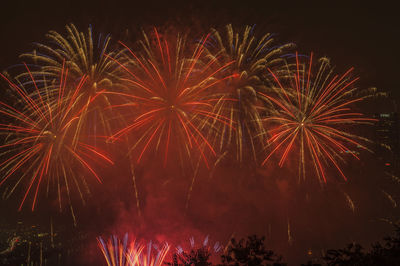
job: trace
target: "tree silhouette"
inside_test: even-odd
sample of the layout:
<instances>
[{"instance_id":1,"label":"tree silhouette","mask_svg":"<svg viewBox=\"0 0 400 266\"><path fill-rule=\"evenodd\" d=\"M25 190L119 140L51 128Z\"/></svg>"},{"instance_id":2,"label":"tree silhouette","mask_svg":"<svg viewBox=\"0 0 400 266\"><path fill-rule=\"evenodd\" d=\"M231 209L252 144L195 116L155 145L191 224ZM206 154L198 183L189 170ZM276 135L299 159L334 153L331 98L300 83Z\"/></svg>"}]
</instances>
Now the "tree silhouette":
<instances>
[{"instance_id":1,"label":"tree silhouette","mask_svg":"<svg viewBox=\"0 0 400 266\"><path fill-rule=\"evenodd\" d=\"M341 249L333 250L328 250L326 255L324 259L329 266L332 265L332 266L337 265L355 265L353 266L360 265L360 266L365 264L359 264L360 262L364 263L365 258L365 254L361 245L354 243L350 243L352 244L348 244L345 248Z\"/></svg>"},{"instance_id":2,"label":"tree silhouette","mask_svg":"<svg viewBox=\"0 0 400 266\"><path fill-rule=\"evenodd\" d=\"M344 249L331 250L327 250L327 255L323 258L328 266L338 266L336 265L344 266L349 265L356 266L360 265L361 266L384 265L391 266L400 265L400 225L396 224L398 225L394 225L396 229L394 236L384 238L384 244L379 243L379 242L372 245L372 249L368 252L364 252L364 250L361 245L355 243L347 245Z\"/></svg>"},{"instance_id":3,"label":"tree silhouette","mask_svg":"<svg viewBox=\"0 0 400 266\"><path fill-rule=\"evenodd\" d=\"M241 265L254 266L261 266L259 265L268 266L282 266L287 264L281 262L281 257L277 255L271 250L267 250L264 244L265 237L258 237L255 235L251 235L246 240L244 239L237 241L233 238L230 241L224 255L221 256L222 260L222 265L237 266Z\"/></svg>"},{"instance_id":4,"label":"tree silhouette","mask_svg":"<svg viewBox=\"0 0 400 266\"><path fill-rule=\"evenodd\" d=\"M211 254L207 247L200 247L202 248L192 249L188 254L184 251L176 253L172 255L172 262L168 262L164 263L167 265L174 266L206 266L213 265L209 261L210 256Z\"/></svg>"}]
</instances>

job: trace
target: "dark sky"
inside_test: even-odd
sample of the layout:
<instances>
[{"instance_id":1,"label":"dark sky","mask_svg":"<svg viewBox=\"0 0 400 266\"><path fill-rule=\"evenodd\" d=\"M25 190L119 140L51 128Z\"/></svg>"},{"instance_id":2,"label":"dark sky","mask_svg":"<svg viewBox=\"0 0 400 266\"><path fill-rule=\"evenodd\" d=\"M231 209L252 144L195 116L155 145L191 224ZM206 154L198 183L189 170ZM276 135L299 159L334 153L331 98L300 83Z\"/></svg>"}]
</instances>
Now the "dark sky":
<instances>
[{"instance_id":1,"label":"dark sky","mask_svg":"<svg viewBox=\"0 0 400 266\"><path fill-rule=\"evenodd\" d=\"M320 56L328 56L341 71L353 66L361 79L359 85L366 88L374 86L383 91L392 91L396 103L400 98L399 64L400 60L400 32L397 9L393 4L386 4L381 1L373 4L341 3L334 1L321 1L306 4L286 1L158 1L45 1L15 0L2 3L0 14L0 69L4 69L19 62L18 55L31 49L31 43L44 40L44 34L50 30L64 32L66 24L73 22L83 30L91 23L96 31L109 32L116 38L123 35L126 30L134 31L142 27L170 24L197 32L231 23L238 25L255 23L260 31L276 33L279 40L296 43L299 51L307 54L312 51ZM355 227L357 223L366 217L379 216L380 200L374 200L374 194L369 194L372 198L368 199L368 190L376 185L375 181L364 182L359 171L347 189L358 201L361 212L368 213L366 206L375 202L374 214L369 213L350 218L350 223L344 218L352 215L343 207L330 211L334 204L329 200L337 197L337 186L323 192L317 191L313 197L325 200L317 201L303 211L290 206L296 199L298 192L288 190L284 181L275 183L273 189L268 190L268 196L260 202L266 192L257 187L256 179L248 179L244 184L240 181L231 184L224 190L216 186L247 172L243 169L238 174L225 171L219 174L226 176L214 182L209 181L199 184L192 203L204 214L192 209L189 214L191 231L200 234L210 233L226 239L230 236L226 232L236 230L244 234L246 230L254 224L255 231L266 233L268 225L252 221L246 226L248 216L256 213L262 221L267 215L264 211L265 204L272 211L276 205L278 210L273 216L271 224L279 224L279 220L286 222L278 230L285 231L287 227L287 215L283 209L292 210L292 217L299 217L297 223L292 221L294 228L304 226L304 232L298 234L299 243L314 243L316 249L330 245L341 245L350 240L347 236ZM147 228L155 234L156 228L168 224L167 228L171 234L179 232L181 236L188 232L179 227L188 218L180 217L181 207L174 209L184 199L185 185L173 189L174 193L168 194L165 189L154 196L151 184L157 184L157 170L148 171L138 168L138 175L142 177L140 185L144 195L143 204L147 204L147 217L154 219ZM129 226L136 221L130 215L133 207L122 200L111 204L104 199L99 202L109 208L107 221L99 222L96 230L101 231L101 225L119 224L120 230L107 228L107 232L128 230ZM354 239L369 241L378 240L381 235L379 230L369 237L360 237L359 233L353 234ZM314 233L310 222L305 218L306 214L315 216L314 222L318 224L321 233ZM239 201L233 193L241 193L238 188L243 185L246 189L246 201ZM286 251L275 237L274 243L278 250ZM164 201L169 201L170 212L165 213ZM339 229L342 234L338 239L330 239ZM284 191L287 197L279 200L275 196ZM104 193L111 192L115 193L115 187L104 188ZM215 205L216 201L219 207L211 208L201 207L205 204ZM157 211L163 213L164 220L158 221ZM329 224L328 219L336 219L336 227ZM90 214L81 214L82 219L90 219ZM342 195L338 205L346 205ZM370 224L364 226L364 232L372 228ZM312 240L301 242L308 234ZM224 211L230 215L223 217L220 213ZM325 192L329 195L325 198L320 195ZM382 209L389 209L386 202ZM234 225L225 223L236 220ZM236 209L231 208L232 202L236 205ZM254 178L265 173L256 173ZM201 197L202 192L210 197ZM354 167L365 167L362 163ZM285 176L294 173L280 173ZM270 187L265 182L262 187ZM221 222L215 227L216 221Z\"/></svg>"},{"instance_id":2,"label":"dark sky","mask_svg":"<svg viewBox=\"0 0 400 266\"><path fill-rule=\"evenodd\" d=\"M89 22L97 29L104 32L112 32L114 36L127 29L133 29L148 25L161 25L167 22L205 31L211 26L217 26L232 22L238 24L257 24L266 30L279 34L283 40L296 42L299 50L305 53L313 52L332 58L334 64L342 68L355 66L366 86L377 86L383 90L393 91L398 98L399 94L398 90L400 81L397 77L399 57L400 37L397 16L397 9L391 1L359 4L355 2L309 1L305 4L293 1L137 1L32 1L15 0L3 2L0 19L1 47L0 67L3 68L15 63L19 53L29 50L31 42L43 40L44 34L50 29L62 31L65 24L73 22L84 28Z\"/></svg>"}]
</instances>

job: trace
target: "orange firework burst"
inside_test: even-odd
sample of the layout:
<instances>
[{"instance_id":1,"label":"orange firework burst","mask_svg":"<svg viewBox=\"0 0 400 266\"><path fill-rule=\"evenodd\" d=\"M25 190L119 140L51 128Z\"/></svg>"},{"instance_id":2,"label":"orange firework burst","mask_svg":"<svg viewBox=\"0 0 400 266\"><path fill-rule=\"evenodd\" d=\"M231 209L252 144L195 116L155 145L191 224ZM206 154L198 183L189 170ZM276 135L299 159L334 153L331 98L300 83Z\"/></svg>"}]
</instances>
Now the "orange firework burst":
<instances>
[{"instance_id":1,"label":"orange firework burst","mask_svg":"<svg viewBox=\"0 0 400 266\"><path fill-rule=\"evenodd\" d=\"M6 142L0 148L6 150L0 155L5 159L0 164L0 169L4 174L0 181L0 185L10 184L6 193L10 196L17 187L24 184L23 180L28 179L24 195L19 207L20 211L27 198L31 193L33 198L32 207L32 212L36 205L41 184L47 182L47 194L51 185L56 188L61 209L62 190L66 190L70 205L70 191L74 186L78 190L83 200L81 185L87 186L84 172L91 175L101 182L100 178L94 169L92 162L105 161L111 164L114 163L97 148L91 145L84 140L77 124L82 113L86 112L90 101L78 101L78 96L88 77L84 75L77 86L73 89L67 89L66 78L67 70L63 70L61 76L61 82L57 86L59 90L54 90L55 84L38 88L33 78L34 90L30 93L22 85L18 86L1 74L18 97L19 106L13 107L0 101L0 113L4 115L4 121L0 126L0 130L6 137ZM83 167L85 171L80 174L77 167ZM11 179L18 179L10 185Z\"/></svg>"},{"instance_id":2,"label":"orange firework burst","mask_svg":"<svg viewBox=\"0 0 400 266\"><path fill-rule=\"evenodd\" d=\"M164 165L168 162L168 154L177 153L181 159L187 157L191 158L195 150L208 167L206 152L215 153L212 143L211 138L217 135L217 122L231 126L230 119L221 114L224 103L230 100L222 94L218 94L218 87L223 79L233 78L237 75L230 75L216 80L215 74L221 72L234 62L232 61L217 67L217 58L205 60L204 53L204 44L209 36L203 39L190 50L185 38L180 36L171 38L167 35L161 36L155 28L151 36L143 32L144 40L139 43L143 51L137 54L125 45L121 43L126 49L128 60L127 66L120 63L121 68L125 70L126 77L122 79L126 87L126 93L119 93L130 101L120 106L130 108L131 123L109 138L113 141L130 132L134 133L136 140L131 150L138 148L137 162L141 161L143 156L150 146L157 150L162 150Z\"/></svg>"},{"instance_id":3,"label":"orange firework burst","mask_svg":"<svg viewBox=\"0 0 400 266\"><path fill-rule=\"evenodd\" d=\"M128 262L130 266L159 266L164 265L165 258L168 253L170 246L165 242L160 249L155 245L151 242L148 243L146 252L143 251L144 246L138 247L133 244L132 243L126 255Z\"/></svg>"},{"instance_id":4,"label":"orange firework burst","mask_svg":"<svg viewBox=\"0 0 400 266\"><path fill-rule=\"evenodd\" d=\"M123 241L119 240L117 236L113 235L108 241L104 241L102 237L97 238L99 247L105 259L108 266L160 266L164 264L164 261L170 247L167 243L162 244L160 250L157 245L155 245L150 242L146 245L141 244L135 240L129 242L128 234L125 234Z\"/></svg>"},{"instance_id":5,"label":"orange firework burst","mask_svg":"<svg viewBox=\"0 0 400 266\"><path fill-rule=\"evenodd\" d=\"M343 74L333 76L333 72L329 64L329 60L325 58L319 59L319 67L315 73L312 71L313 55L312 53L308 64L300 64L298 55L296 52L296 65L287 65L287 69L279 73L275 73L269 69L268 70L274 83L271 93L258 93L272 104L271 114L264 119L271 136L267 141L272 150L264 160L263 165L276 153L280 154L279 166L282 167L289 154L294 155L292 150L299 149L299 175L305 177L306 158L310 158L313 163L315 170L320 182L327 182L324 165L333 164L344 180L348 180L339 166L339 161L344 161L345 154L350 154L357 159L356 149L368 149L360 141L368 141L364 138L348 132L349 126L368 123L375 119L366 118L360 113L353 111L352 106L369 96L360 96L353 84L359 79L351 77L352 68Z\"/></svg>"},{"instance_id":6,"label":"orange firework burst","mask_svg":"<svg viewBox=\"0 0 400 266\"><path fill-rule=\"evenodd\" d=\"M108 266L127 266L131 265L127 258L128 251L133 254L137 254L136 259L140 255L144 247L145 246L140 246L134 241L131 242L129 247L128 239L130 239L126 233L122 241L116 236L114 234L106 243L101 236L97 238L99 247L105 259Z\"/></svg>"}]
</instances>

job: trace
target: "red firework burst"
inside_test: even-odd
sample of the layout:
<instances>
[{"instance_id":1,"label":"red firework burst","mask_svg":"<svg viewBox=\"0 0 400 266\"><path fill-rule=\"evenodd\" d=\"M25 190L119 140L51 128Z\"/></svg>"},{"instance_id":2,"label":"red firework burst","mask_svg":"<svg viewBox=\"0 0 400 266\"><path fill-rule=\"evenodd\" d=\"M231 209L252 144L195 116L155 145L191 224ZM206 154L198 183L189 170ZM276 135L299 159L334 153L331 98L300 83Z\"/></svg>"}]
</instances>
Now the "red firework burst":
<instances>
[{"instance_id":1,"label":"red firework burst","mask_svg":"<svg viewBox=\"0 0 400 266\"><path fill-rule=\"evenodd\" d=\"M313 59L312 52L308 64L301 64L297 52L295 70L292 65L287 65L287 69L278 73L268 70L274 83L272 93L259 93L272 104L271 115L264 119L271 136L267 141L272 150L264 160L263 165L276 153L280 153L279 167L282 167L289 155L295 156L293 149L298 149L299 155L299 174L305 177L306 157L310 157L320 182L327 182L324 165L333 164L344 180L348 180L339 165L339 160L344 161L344 155L349 153L358 160L355 150L360 149L368 149L360 141L366 141L367 139L349 132L349 126L368 123L376 120L364 117L361 113L353 111L353 105L369 96L358 96L354 83L359 79L350 77L353 68L351 68L342 75L333 75L328 59L324 58L320 59L319 67L314 74L312 67Z\"/></svg>"},{"instance_id":2,"label":"red firework burst","mask_svg":"<svg viewBox=\"0 0 400 266\"><path fill-rule=\"evenodd\" d=\"M122 79L126 86L126 92L118 94L126 97L130 101L119 106L130 108L130 123L109 138L113 141L129 133L133 133L135 140L132 150L139 148L137 162L141 161L142 157L152 144L156 150L161 149L164 157L163 161L166 165L169 153L178 153L181 159L187 157L191 158L196 150L208 167L206 152L215 153L213 146L213 140L218 134L217 122L231 126L231 120L220 113L225 102L230 100L223 94L218 92L218 87L223 79L235 78L236 74L217 79L215 75L224 71L233 61L217 67L217 58L206 59L204 55L204 44L207 40L208 36L204 38L190 50L190 46L186 44L186 38L179 36L170 39L167 35L161 36L155 27L152 35L143 33L144 38L140 43L143 53L136 53L122 43L126 50L129 64L119 64L125 71L126 77Z\"/></svg>"},{"instance_id":3,"label":"red firework burst","mask_svg":"<svg viewBox=\"0 0 400 266\"><path fill-rule=\"evenodd\" d=\"M87 101L78 101L78 96L88 77L84 75L77 86L73 89L68 89L65 81L69 70L63 69L60 79L60 85L47 85L39 88L32 77L34 90L30 93L23 86L19 86L0 74L8 83L11 89L16 92L20 105L15 108L0 101L0 112L7 121L0 124L0 130L6 137L6 142L0 148L5 150L1 155L4 159L0 164L0 169L4 174L0 181L0 185L4 185L13 178L18 180L9 186L8 195L11 195L24 179L29 179L23 198L19 206L20 211L29 194L33 193L32 211L34 210L42 183L47 182L47 189L52 185L56 187L61 210L61 191L65 189L70 203L70 190L75 186L82 197L81 184L87 186L84 174L79 174L78 167L82 167L100 182L100 178L94 169L93 162L103 161L113 164L111 160L101 151L96 147L91 145L82 138L81 129L78 125L81 115L86 112L89 105L96 97L96 96Z\"/></svg>"}]
</instances>

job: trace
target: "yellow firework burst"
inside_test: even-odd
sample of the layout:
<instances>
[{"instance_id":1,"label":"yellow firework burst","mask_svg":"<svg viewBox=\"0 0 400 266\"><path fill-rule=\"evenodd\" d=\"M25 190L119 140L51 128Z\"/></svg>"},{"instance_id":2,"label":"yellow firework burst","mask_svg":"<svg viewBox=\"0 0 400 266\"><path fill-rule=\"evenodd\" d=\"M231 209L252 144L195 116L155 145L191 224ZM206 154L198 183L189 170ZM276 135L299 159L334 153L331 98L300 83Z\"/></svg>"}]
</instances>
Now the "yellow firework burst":
<instances>
[{"instance_id":1,"label":"yellow firework burst","mask_svg":"<svg viewBox=\"0 0 400 266\"><path fill-rule=\"evenodd\" d=\"M229 73L238 75L238 78L234 80L228 80L225 84L225 92L229 98L233 98L237 101L231 101L225 110L225 115L230 118L232 125L223 125L223 133L219 145L222 152L229 146L235 146L237 160L242 161L245 155L250 155L244 151L247 150L253 157L256 161L257 148L263 146L263 142L265 135L265 130L260 115L260 110L264 107L257 92L265 91L266 85L261 74L266 71L266 67L280 66L283 61L280 57L284 52L292 47L292 44L287 44L276 46L273 35L269 33L258 37L254 32L254 27L246 26L240 32L230 24L226 26L224 31L219 31L212 28L210 39L206 46L209 57L215 58L222 64L232 61L235 61L227 70Z\"/></svg>"}]
</instances>

